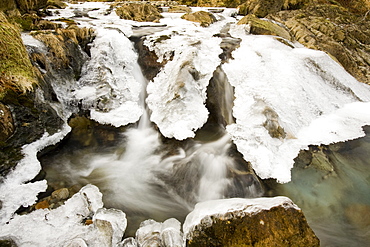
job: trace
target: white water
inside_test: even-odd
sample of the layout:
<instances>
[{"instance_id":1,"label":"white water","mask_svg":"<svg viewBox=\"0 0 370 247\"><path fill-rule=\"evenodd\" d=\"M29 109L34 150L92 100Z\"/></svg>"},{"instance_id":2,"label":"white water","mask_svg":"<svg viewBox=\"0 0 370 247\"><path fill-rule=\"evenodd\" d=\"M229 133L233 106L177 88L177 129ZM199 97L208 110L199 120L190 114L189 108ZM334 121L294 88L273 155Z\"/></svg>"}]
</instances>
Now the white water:
<instances>
[{"instance_id":1,"label":"white water","mask_svg":"<svg viewBox=\"0 0 370 247\"><path fill-rule=\"evenodd\" d=\"M121 20L113 13L104 15L108 8L108 4L98 3L71 4L66 10L60 10L60 15L71 19L77 10L90 9L88 15L95 18L81 17L73 18L82 26L96 28L97 37L92 45L92 58L85 66L81 79L58 91L65 98L71 97L71 102L80 102L83 108L90 110L91 118L101 123L119 126L136 123L122 133L120 144L114 148L89 149L77 148L70 153L52 154L44 163L50 185L61 181L67 186L90 183L97 185L103 194L105 206L123 209L128 215L130 225L150 217L161 220L171 217L184 218L197 202L228 197L253 197L261 195L261 186L245 162L241 162L236 155L231 155L234 143L261 178L275 178L282 182L289 182L294 159L300 150L311 144L329 143L357 138L363 135L361 126L370 123L370 88L358 82L333 61L323 53L299 47L293 48L284 45L270 37L248 36L243 26L236 28L234 18L225 15L208 28L180 19L181 14L164 13L165 18L160 22L168 27L147 37L146 43L158 56L160 61L171 59L151 82L146 82L136 62L137 56L128 37L133 34L131 24L142 25L136 22ZM220 38L214 37L228 22L232 22L230 33L233 37L242 39L240 47L233 52L233 59L221 66L235 93L225 97L226 105L233 106L232 112L236 122L229 115L225 121L228 125L226 134L222 125L215 131L206 124L209 114L205 106L209 81L220 62ZM19 189L24 192L13 207L13 199L1 198L6 201L7 221L23 199L24 207L33 203L37 193L30 184ZM287 134L281 138L272 138L264 126L266 120L273 126L281 126ZM217 139L201 137L201 133L211 133L216 132ZM162 35L170 37L162 42L154 42ZM41 181L38 191L45 189L45 183ZM266 108L277 114L266 115ZM233 103L228 99L235 99Z\"/></svg>"}]
</instances>

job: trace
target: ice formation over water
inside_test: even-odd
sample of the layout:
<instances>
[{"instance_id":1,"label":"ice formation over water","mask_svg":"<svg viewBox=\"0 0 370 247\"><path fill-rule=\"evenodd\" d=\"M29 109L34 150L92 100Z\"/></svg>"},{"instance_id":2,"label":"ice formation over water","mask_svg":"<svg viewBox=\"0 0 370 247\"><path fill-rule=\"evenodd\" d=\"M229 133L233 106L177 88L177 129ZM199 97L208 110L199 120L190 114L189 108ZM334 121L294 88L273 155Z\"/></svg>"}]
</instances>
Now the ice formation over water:
<instances>
[{"instance_id":1,"label":"ice formation over water","mask_svg":"<svg viewBox=\"0 0 370 247\"><path fill-rule=\"evenodd\" d=\"M241 47L233 52L234 59L222 66L230 82L235 87L235 97L233 113L237 123L229 125L227 129L238 149L244 156L246 160L251 161L253 167L261 178L275 178L282 182L290 182L290 170L293 166L293 160L301 149L306 149L310 144L315 145L326 144L353 139L364 135L361 127L370 122L369 106L370 94L370 87L357 81L325 53L304 48L292 48L268 36L260 36L246 35L243 29L238 27L231 31L236 36L242 38Z\"/></svg>"}]
</instances>

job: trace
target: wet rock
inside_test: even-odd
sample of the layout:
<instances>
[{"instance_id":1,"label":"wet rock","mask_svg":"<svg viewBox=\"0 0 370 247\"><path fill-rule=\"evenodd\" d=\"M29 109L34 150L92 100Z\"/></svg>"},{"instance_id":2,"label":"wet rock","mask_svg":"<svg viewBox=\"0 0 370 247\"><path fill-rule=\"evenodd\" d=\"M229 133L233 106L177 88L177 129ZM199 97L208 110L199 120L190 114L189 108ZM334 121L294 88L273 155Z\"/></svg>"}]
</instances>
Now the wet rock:
<instances>
[{"instance_id":1,"label":"wet rock","mask_svg":"<svg viewBox=\"0 0 370 247\"><path fill-rule=\"evenodd\" d=\"M215 17L212 13L204 11L197 11L197 12L185 14L186 15L181 16L181 18L189 21L201 23L199 24L203 27L207 27L213 23L217 21Z\"/></svg>"},{"instance_id":2,"label":"wet rock","mask_svg":"<svg viewBox=\"0 0 370 247\"><path fill-rule=\"evenodd\" d=\"M250 14L245 16L237 23L238 25L245 24L249 25L249 31L251 34L264 35L272 35L279 36L288 40L292 40L291 36L289 32L289 31L282 26L268 20L264 19L260 19L255 16L255 15Z\"/></svg>"},{"instance_id":3,"label":"wet rock","mask_svg":"<svg viewBox=\"0 0 370 247\"><path fill-rule=\"evenodd\" d=\"M15 240L9 239L0 239L0 246L3 247L17 247L17 244L13 241Z\"/></svg>"},{"instance_id":4,"label":"wet rock","mask_svg":"<svg viewBox=\"0 0 370 247\"><path fill-rule=\"evenodd\" d=\"M143 4L139 3L127 3L122 6L117 8L116 11L117 15L122 19L124 19L142 22L159 22L159 21L162 17L158 8L153 5L144 3Z\"/></svg>"},{"instance_id":5,"label":"wet rock","mask_svg":"<svg viewBox=\"0 0 370 247\"><path fill-rule=\"evenodd\" d=\"M12 114L8 107L0 102L0 141L4 141L8 139L14 132L15 128L13 119Z\"/></svg>"},{"instance_id":6,"label":"wet rock","mask_svg":"<svg viewBox=\"0 0 370 247\"><path fill-rule=\"evenodd\" d=\"M238 7L239 9L238 13L241 15L253 14L257 16L258 17L264 17L269 14L278 12L282 9L284 2L284 0L247 0L246 2L242 4Z\"/></svg>"},{"instance_id":7,"label":"wet rock","mask_svg":"<svg viewBox=\"0 0 370 247\"><path fill-rule=\"evenodd\" d=\"M236 198L203 202L196 205L194 210L187 217L183 226L187 246L272 246L319 246L319 240L308 225L302 212L289 198L283 197L276 197L272 198L242 199Z\"/></svg>"}]
</instances>

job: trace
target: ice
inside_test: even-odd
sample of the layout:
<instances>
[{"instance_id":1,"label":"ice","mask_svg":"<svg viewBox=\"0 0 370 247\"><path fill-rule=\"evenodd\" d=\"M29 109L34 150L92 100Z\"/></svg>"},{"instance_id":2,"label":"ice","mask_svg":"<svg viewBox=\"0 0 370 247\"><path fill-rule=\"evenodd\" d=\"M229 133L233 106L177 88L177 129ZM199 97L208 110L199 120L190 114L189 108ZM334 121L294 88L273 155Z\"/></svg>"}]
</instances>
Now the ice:
<instances>
[{"instance_id":1,"label":"ice","mask_svg":"<svg viewBox=\"0 0 370 247\"><path fill-rule=\"evenodd\" d=\"M40 172L41 166L37 158L37 152L50 145L56 144L58 142L68 134L71 128L66 123L60 131L52 135L45 133L42 138L30 144L24 146L22 150L24 157L17 165L13 171L9 173L2 183L0 185L0 201L3 203L0 211L0 224L3 224L9 221L16 210L21 206L26 207L33 204L36 201L38 193L47 189L47 185L45 180L33 182L28 182L31 180Z\"/></svg>"},{"instance_id":2,"label":"ice","mask_svg":"<svg viewBox=\"0 0 370 247\"><path fill-rule=\"evenodd\" d=\"M257 174L262 178L275 178L280 182L290 182L290 170L293 166L293 160L301 149L305 149L311 144L325 144L357 138L363 136L362 125L369 124L370 109L367 103L370 99L370 86L358 82L339 65L323 52L302 48L292 48L279 42L272 37L247 35L239 28L234 28L232 33L243 39L238 49L233 52L234 59L222 66L231 84L235 89L235 96L233 114L237 122L226 127L238 149L243 155L245 160L250 161ZM280 129L280 136L271 133Z\"/></svg>"},{"instance_id":3,"label":"ice","mask_svg":"<svg viewBox=\"0 0 370 247\"><path fill-rule=\"evenodd\" d=\"M155 51L158 57L158 62L167 61L164 67L153 80L149 83L147 88L148 96L146 100L149 108L152 112L150 119L157 125L164 136L181 140L195 136L194 131L202 127L208 117L208 111L205 106L206 94L206 89L215 69L220 63L219 55L222 51L219 45L222 39L212 36L222 27L216 25L212 28L206 29L184 20L172 20L181 26L176 28L176 32L170 29L155 34L149 37L144 44L148 46L150 50ZM158 41L163 37L162 41Z\"/></svg>"},{"instance_id":4,"label":"ice","mask_svg":"<svg viewBox=\"0 0 370 247\"><path fill-rule=\"evenodd\" d=\"M255 198L251 199L237 198L225 199L213 200L202 202L196 204L194 210L188 214L183 225L183 232L186 238L195 228L198 225L202 222L202 224L206 223L212 224L212 217L227 219L227 217L232 217L248 215L253 215L258 213L264 210L268 210L274 207L281 206L285 208L293 208L297 210L301 209L293 203L289 198L282 196L267 198ZM234 212L232 214L226 215L230 212Z\"/></svg>"},{"instance_id":5,"label":"ice","mask_svg":"<svg viewBox=\"0 0 370 247\"><path fill-rule=\"evenodd\" d=\"M79 102L86 110L91 108L91 118L103 124L111 124L117 127L136 122L142 114L142 108L139 103L142 86L145 81L141 73L137 60L138 56L135 52L132 44L125 34L115 29L98 28L95 40L91 49L91 60L84 66L81 79L78 82L78 88L74 93L75 100Z\"/></svg>"},{"instance_id":6,"label":"ice","mask_svg":"<svg viewBox=\"0 0 370 247\"><path fill-rule=\"evenodd\" d=\"M125 216L121 211L110 209L103 209L102 196L97 187L91 185L87 185L71 198L65 202L65 204L53 210L41 209L32 212L26 215L15 215L9 223L2 226L0 233L0 238L4 237L13 239L18 246L110 246L115 246L121 240L127 224ZM93 215L94 224L87 225L82 222Z\"/></svg>"},{"instance_id":7,"label":"ice","mask_svg":"<svg viewBox=\"0 0 370 247\"><path fill-rule=\"evenodd\" d=\"M162 222L157 222L153 220L147 220L141 223L140 227L136 233L136 239L140 246L157 246L158 243L160 246L175 247L183 247L183 241L182 234L180 229L182 224L177 220L173 218L171 218L161 223Z\"/></svg>"}]
</instances>

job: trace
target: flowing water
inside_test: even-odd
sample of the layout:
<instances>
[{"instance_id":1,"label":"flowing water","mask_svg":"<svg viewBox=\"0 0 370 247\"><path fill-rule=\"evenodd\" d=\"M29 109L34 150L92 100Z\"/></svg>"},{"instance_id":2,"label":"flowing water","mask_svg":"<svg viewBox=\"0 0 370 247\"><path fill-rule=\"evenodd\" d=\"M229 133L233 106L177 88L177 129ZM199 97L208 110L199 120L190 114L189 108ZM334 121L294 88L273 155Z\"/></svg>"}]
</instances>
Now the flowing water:
<instances>
[{"instance_id":1,"label":"flowing water","mask_svg":"<svg viewBox=\"0 0 370 247\"><path fill-rule=\"evenodd\" d=\"M214 199L234 197L258 197L264 194L263 185L247 161L256 161L257 174L264 178L271 176L286 182L292 163L286 166L264 170L257 164L273 155L269 152L264 152L265 145L274 150L277 158L284 161L309 145L297 129L313 119L352 103L370 98L370 88L359 86L343 71L322 55L302 48L293 49L271 38L258 38L230 26L236 21L231 16L232 10L224 10L224 14L217 14L218 22L207 28L202 28L179 18L180 14L163 13L166 17L160 24L140 24L119 19L113 12L109 13L109 6L101 3L73 4L50 19L62 17L73 18L82 26L92 27L98 32L91 49L91 58L84 67L81 78L72 85L73 92L61 90L60 95L73 105L79 102L80 110L88 110L92 120L117 127L103 127L82 117L92 129L79 131L78 124L56 150L40 158L49 184L54 189L91 183L98 186L102 193L105 206L121 209L128 215L128 235L133 235L140 221L151 218L160 221L173 217L183 220L197 202ZM370 205L369 190L368 136L326 155L330 165L335 167L326 179L316 168L302 169L296 164L292 174L292 182L284 185L275 184L265 193L287 195L302 208L314 230L323 241L323 246L335 246L345 240L352 244L342 246L362 246L369 231L358 230L347 222L352 222L349 216L352 204ZM139 56L128 36L139 36L146 35L145 44L156 53L160 62L165 61L165 65L156 76L148 81L138 65ZM269 137L285 121L283 139ZM324 107L317 101L328 94L331 103ZM340 92L343 82L338 77L346 78L352 84ZM279 82L276 88L264 84L262 80ZM225 65L233 53L236 60ZM249 89L242 85L243 81L252 83ZM282 87L280 81L296 83ZM254 149L256 159L248 159ZM306 86L312 81L319 84L311 87ZM312 98L316 90L323 94ZM283 58L287 61L283 64L276 63ZM231 52L240 47L239 54ZM286 95L286 101L280 99L281 95ZM292 155L288 145L294 146ZM325 85L324 89L316 88L321 84ZM301 113L299 107L308 110ZM297 90L301 95L292 95ZM88 15L76 15L83 12Z\"/></svg>"}]
</instances>

